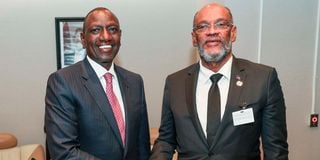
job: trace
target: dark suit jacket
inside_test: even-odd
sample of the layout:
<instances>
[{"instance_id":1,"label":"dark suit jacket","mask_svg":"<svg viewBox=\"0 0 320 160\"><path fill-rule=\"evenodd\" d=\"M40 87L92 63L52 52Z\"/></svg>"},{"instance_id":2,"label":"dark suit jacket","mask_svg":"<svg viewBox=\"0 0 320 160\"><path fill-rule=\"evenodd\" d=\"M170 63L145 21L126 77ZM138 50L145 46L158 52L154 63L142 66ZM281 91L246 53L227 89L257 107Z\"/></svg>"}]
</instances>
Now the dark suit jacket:
<instances>
[{"instance_id":1,"label":"dark suit jacket","mask_svg":"<svg viewBox=\"0 0 320 160\"><path fill-rule=\"evenodd\" d=\"M94 160L98 159L111 160L143 160L149 158L150 151L149 130L143 81L140 75L133 73L115 65L115 69L120 85L121 92L123 99L126 117L126 145L123 146L114 116L106 95L101 85L99 80L86 58L85 60L51 74L48 80L46 96L45 101L46 105L45 114L45 127L49 151L52 159L71 160L71 159L80 160Z\"/></svg>"},{"instance_id":2,"label":"dark suit jacket","mask_svg":"<svg viewBox=\"0 0 320 160\"><path fill-rule=\"evenodd\" d=\"M245 60L234 58L233 60L229 92L225 112L213 143L212 146L208 146L205 136L200 124L196 108L195 94L198 74L199 70L199 64L192 65L167 77L164 92L163 105L159 138L157 139L152 152L150 160L168 160L176 148L179 159L188 160L260 160L259 141L259 136L262 138L265 157L265 160L288 160L288 151L285 106L282 90L275 69L270 67L250 62ZM233 126L232 112L239 111L244 104L248 104L245 107L253 109L254 118L255 122L237 126ZM239 78L243 83L242 87L236 84Z\"/></svg>"}]
</instances>

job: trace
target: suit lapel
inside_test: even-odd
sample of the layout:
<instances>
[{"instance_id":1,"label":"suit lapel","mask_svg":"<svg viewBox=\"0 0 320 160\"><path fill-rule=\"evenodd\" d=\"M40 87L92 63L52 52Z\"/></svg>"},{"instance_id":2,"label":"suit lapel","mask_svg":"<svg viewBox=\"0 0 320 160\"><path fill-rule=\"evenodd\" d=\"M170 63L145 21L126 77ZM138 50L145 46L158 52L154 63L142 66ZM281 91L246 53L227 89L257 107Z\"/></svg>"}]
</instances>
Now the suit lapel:
<instances>
[{"instance_id":1,"label":"suit lapel","mask_svg":"<svg viewBox=\"0 0 320 160\"><path fill-rule=\"evenodd\" d=\"M198 116L196 105L196 88L199 71L199 63L195 64L187 73L188 74L185 81L186 97L188 111L192 118L192 121L200 137L204 144L207 144L206 138L200 123Z\"/></svg>"},{"instance_id":2,"label":"suit lapel","mask_svg":"<svg viewBox=\"0 0 320 160\"><path fill-rule=\"evenodd\" d=\"M95 72L89 63L87 59L83 60L83 68L84 72L82 76L84 80L84 84L90 94L94 100L97 104L98 107L103 114L106 119L108 124L111 126L113 133L116 137L119 143L122 144L122 142L119 130L115 119L109 102L108 101L107 97L103 88L101 85L100 81L95 73Z\"/></svg>"},{"instance_id":3,"label":"suit lapel","mask_svg":"<svg viewBox=\"0 0 320 160\"><path fill-rule=\"evenodd\" d=\"M125 141L126 144L124 148L125 148L124 155L126 155L127 151L128 147L127 149L128 144L126 143L130 142L128 140L130 133L129 134L130 129L129 129L131 113L135 114L134 113L134 112L130 110L133 108L128 107L128 106L130 95L128 95L129 93L129 89L130 89L128 84L127 79L124 73L117 65L114 65L115 72L116 72L119 83L120 88L123 101L124 108L125 112L125 128L126 136ZM119 139L120 137L120 132L119 134Z\"/></svg>"},{"instance_id":4,"label":"suit lapel","mask_svg":"<svg viewBox=\"0 0 320 160\"><path fill-rule=\"evenodd\" d=\"M237 58L234 58L233 65L232 65L230 81L229 92L226 106L226 110L231 106L235 106L239 107L242 95L243 90L246 84L246 76L247 76L245 68L239 61Z\"/></svg>"},{"instance_id":5,"label":"suit lapel","mask_svg":"<svg viewBox=\"0 0 320 160\"><path fill-rule=\"evenodd\" d=\"M232 65L231 72L230 82L228 96L224 115L223 116L222 120L218 129L216 135L213 145L210 148L210 150L214 148L219 140L223 135L223 133L226 127L230 127L230 122L232 126L233 125L232 118L232 113L236 110L238 110L241 105L243 97L243 90L246 84L246 76L247 76L245 68L239 61L238 59L234 57Z\"/></svg>"}]
</instances>

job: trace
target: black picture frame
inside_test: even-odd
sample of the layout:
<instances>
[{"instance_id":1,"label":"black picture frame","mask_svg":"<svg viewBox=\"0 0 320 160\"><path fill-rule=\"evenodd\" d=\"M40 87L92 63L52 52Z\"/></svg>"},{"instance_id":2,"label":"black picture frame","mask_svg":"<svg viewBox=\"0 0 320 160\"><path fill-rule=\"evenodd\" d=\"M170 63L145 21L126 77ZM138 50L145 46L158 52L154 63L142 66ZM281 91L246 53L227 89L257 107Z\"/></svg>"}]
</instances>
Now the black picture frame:
<instances>
[{"instance_id":1,"label":"black picture frame","mask_svg":"<svg viewBox=\"0 0 320 160\"><path fill-rule=\"evenodd\" d=\"M60 69L66 67L75 63L81 60L85 57L85 49L82 48L82 46L80 38L80 33L82 32L83 26L84 17L55 17L56 42L57 64L57 69Z\"/></svg>"}]
</instances>

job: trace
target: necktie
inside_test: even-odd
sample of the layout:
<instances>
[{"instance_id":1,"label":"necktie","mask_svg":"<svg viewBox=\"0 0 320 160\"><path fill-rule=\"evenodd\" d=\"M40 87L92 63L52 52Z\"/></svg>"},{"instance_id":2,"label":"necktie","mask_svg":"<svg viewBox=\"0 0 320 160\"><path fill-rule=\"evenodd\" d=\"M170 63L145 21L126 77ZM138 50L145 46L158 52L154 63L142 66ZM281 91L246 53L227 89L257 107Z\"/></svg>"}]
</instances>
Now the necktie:
<instances>
[{"instance_id":1,"label":"necktie","mask_svg":"<svg viewBox=\"0 0 320 160\"><path fill-rule=\"evenodd\" d=\"M210 78L212 82L212 84L208 93L208 98L207 125L207 140L209 147L212 145L215 135L220 123L220 96L218 84L217 84L220 79L222 76L223 75L218 73L211 76Z\"/></svg>"},{"instance_id":2,"label":"necktie","mask_svg":"<svg viewBox=\"0 0 320 160\"><path fill-rule=\"evenodd\" d=\"M115 118L117 123L118 128L121 135L121 138L124 145L125 143L125 125L122 113L119 102L118 101L113 90L112 79L112 74L110 73L106 73L104 76L104 77L106 81L106 93L110 104Z\"/></svg>"}]
</instances>

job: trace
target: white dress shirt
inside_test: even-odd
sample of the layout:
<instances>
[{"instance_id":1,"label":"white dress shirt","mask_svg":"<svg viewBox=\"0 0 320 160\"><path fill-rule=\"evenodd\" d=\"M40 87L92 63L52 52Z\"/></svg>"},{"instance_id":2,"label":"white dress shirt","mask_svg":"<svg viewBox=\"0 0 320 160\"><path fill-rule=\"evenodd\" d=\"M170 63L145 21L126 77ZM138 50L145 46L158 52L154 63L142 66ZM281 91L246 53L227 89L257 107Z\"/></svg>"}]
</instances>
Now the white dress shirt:
<instances>
[{"instance_id":1,"label":"white dress shirt","mask_svg":"<svg viewBox=\"0 0 320 160\"><path fill-rule=\"evenodd\" d=\"M123 101L121 93L119 84L118 79L114 70L114 66L113 62L109 70L106 69L99 64L97 63L88 56L87 57L87 58L90 64L94 70L96 74L99 79L102 86L105 92L106 92L106 81L104 77L104 76L106 73L110 73L114 76L112 76L112 80L113 90L116 96L118 101L119 101L120 106L124 121L125 123L125 113Z\"/></svg>"},{"instance_id":2,"label":"white dress shirt","mask_svg":"<svg viewBox=\"0 0 320 160\"><path fill-rule=\"evenodd\" d=\"M207 113L208 93L210 88L212 84L212 81L210 80L210 76L216 73L206 68L202 65L200 60L199 65L200 63L200 68L197 82L196 95L196 103L197 111L199 119L200 122L205 135L207 135L206 129L207 123ZM232 56L218 72L219 73L223 75L221 79L219 80L218 85L220 93L221 115L221 119L223 117L227 100L229 88L231 73L231 69L233 58Z\"/></svg>"}]
</instances>

